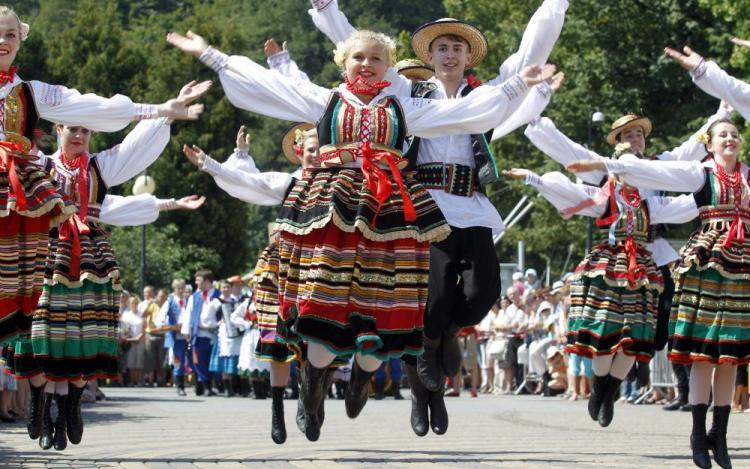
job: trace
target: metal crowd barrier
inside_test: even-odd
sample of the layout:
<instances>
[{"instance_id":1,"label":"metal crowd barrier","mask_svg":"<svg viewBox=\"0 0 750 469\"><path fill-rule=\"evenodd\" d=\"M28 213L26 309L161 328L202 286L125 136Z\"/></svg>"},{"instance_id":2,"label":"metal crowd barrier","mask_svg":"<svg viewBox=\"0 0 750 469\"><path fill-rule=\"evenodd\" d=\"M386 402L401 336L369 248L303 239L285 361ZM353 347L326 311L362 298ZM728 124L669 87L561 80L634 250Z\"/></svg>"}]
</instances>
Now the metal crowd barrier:
<instances>
[{"instance_id":1,"label":"metal crowd barrier","mask_svg":"<svg viewBox=\"0 0 750 469\"><path fill-rule=\"evenodd\" d=\"M650 385L648 390L638 398L635 404L642 404L648 397L652 395L655 387L672 387L676 386L677 382L670 363L667 357L667 347L664 347L661 351L657 351L650 363Z\"/></svg>"}]
</instances>

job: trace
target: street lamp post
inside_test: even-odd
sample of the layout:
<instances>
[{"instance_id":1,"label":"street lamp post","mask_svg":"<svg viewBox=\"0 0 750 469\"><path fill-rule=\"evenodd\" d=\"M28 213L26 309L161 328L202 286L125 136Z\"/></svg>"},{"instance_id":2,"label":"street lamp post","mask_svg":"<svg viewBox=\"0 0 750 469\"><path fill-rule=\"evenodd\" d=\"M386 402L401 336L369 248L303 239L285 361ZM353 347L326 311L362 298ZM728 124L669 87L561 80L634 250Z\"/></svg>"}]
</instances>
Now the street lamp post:
<instances>
[{"instance_id":1,"label":"street lamp post","mask_svg":"<svg viewBox=\"0 0 750 469\"><path fill-rule=\"evenodd\" d=\"M144 173L136 178L133 187L132 192L134 195L151 194L155 191L156 185L154 179L146 174L145 170ZM139 292L143 292L145 284L146 254L146 225L141 225L141 250L140 261L139 284Z\"/></svg>"},{"instance_id":2,"label":"street lamp post","mask_svg":"<svg viewBox=\"0 0 750 469\"><path fill-rule=\"evenodd\" d=\"M600 125L605 122L605 115L600 111L598 107L595 107L590 117L587 121L588 135L587 149L592 150L593 148L593 139L596 128L593 124ZM593 219L587 216L587 232L585 248L586 252L590 252L593 242Z\"/></svg>"}]
</instances>

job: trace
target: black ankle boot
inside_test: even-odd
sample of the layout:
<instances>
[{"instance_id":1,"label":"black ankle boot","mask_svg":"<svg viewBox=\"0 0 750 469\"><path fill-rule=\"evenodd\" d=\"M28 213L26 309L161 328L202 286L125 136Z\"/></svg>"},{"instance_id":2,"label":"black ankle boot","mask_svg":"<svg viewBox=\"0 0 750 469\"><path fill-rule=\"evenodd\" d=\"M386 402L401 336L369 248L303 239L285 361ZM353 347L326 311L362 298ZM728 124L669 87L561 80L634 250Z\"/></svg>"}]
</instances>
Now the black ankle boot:
<instances>
[{"instance_id":1,"label":"black ankle boot","mask_svg":"<svg viewBox=\"0 0 750 469\"><path fill-rule=\"evenodd\" d=\"M351 379L345 397L345 407L348 418L354 419L360 414L366 403L369 395L369 384L374 372L365 372L359 365L355 359L352 366Z\"/></svg>"},{"instance_id":2,"label":"black ankle boot","mask_svg":"<svg viewBox=\"0 0 750 469\"><path fill-rule=\"evenodd\" d=\"M240 379L238 375L231 375L231 386L232 390L235 395L240 395L241 393Z\"/></svg>"},{"instance_id":3,"label":"black ankle boot","mask_svg":"<svg viewBox=\"0 0 750 469\"><path fill-rule=\"evenodd\" d=\"M28 434L31 439L38 439L40 436L42 428L44 408L45 402L44 383L40 387L36 387L30 384L31 398L29 417L27 425L27 430Z\"/></svg>"},{"instance_id":4,"label":"black ankle boot","mask_svg":"<svg viewBox=\"0 0 750 469\"><path fill-rule=\"evenodd\" d=\"M392 381L392 393L395 400L403 400L404 398L400 392L400 383L396 381Z\"/></svg>"},{"instance_id":5,"label":"black ankle boot","mask_svg":"<svg viewBox=\"0 0 750 469\"><path fill-rule=\"evenodd\" d=\"M256 379L252 381L253 397L253 399L259 400L260 399L265 399L265 397L262 388L262 383L260 380Z\"/></svg>"},{"instance_id":6,"label":"black ankle boot","mask_svg":"<svg viewBox=\"0 0 750 469\"><path fill-rule=\"evenodd\" d=\"M45 398L42 415L42 423L39 440L39 444L42 449L47 450L53 446L53 436L54 428L50 413L51 404L55 396L50 393L45 393Z\"/></svg>"},{"instance_id":7,"label":"black ankle boot","mask_svg":"<svg viewBox=\"0 0 750 469\"><path fill-rule=\"evenodd\" d=\"M597 421L601 407L603 398L607 385L609 375L601 376L594 375L590 396L588 402L588 412L592 420Z\"/></svg>"},{"instance_id":8,"label":"black ankle boot","mask_svg":"<svg viewBox=\"0 0 750 469\"><path fill-rule=\"evenodd\" d=\"M234 390L230 379L224 379L224 385L225 397L234 397Z\"/></svg>"},{"instance_id":9,"label":"black ankle boot","mask_svg":"<svg viewBox=\"0 0 750 469\"><path fill-rule=\"evenodd\" d=\"M423 337L424 353L417 358L417 371L422 382L427 389L431 391L436 391L442 388L444 383L444 378L442 374L442 368L439 357L440 339L429 339L426 335Z\"/></svg>"},{"instance_id":10,"label":"black ankle boot","mask_svg":"<svg viewBox=\"0 0 750 469\"><path fill-rule=\"evenodd\" d=\"M458 336L461 327L452 322L443 333L440 347L441 347L442 368L446 376L452 377L457 375L460 371L463 360L463 354Z\"/></svg>"},{"instance_id":11,"label":"black ankle boot","mask_svg":"<svg viewBox=\"0 0 750 469\"><path fill-rule=\"evenodd\" d=\"M435 392L430 392L428 404L430 413L430 425L433 432L438 435L442 435L447 432L449 421L447 410L444 401L444 396L445 390L441 389Z\"/></svg>"},{"instance_id":12,"label":"black ankle boot","mask_svg":"<svg viewBox=\"0 0 750 469\"><path fill-rule=\"evenodd\" d=\"M240 389L240 396L245 398L250 396L250 382L248 378L246 377L242 377L244 378L240 378L240 383L239 381Z\"/></svg>"},{"instance_id":13,"label":"black ankle boot","mask_svg":"<svg viewBox=\"0 0 750 469\"><path fill-rule=\"evenodd\" d=\"M706 404L695 404L692 408L692 415L693 425L690 437L690 446L692 450L692 456L694 464L701 468L706 469L712 466L708 450L709 447L706 432L706 418L708 407Z\"/></svg>"},{"instance_id":14,"label":"black ankle boot","mask_svg":"<svg viewBox=\"0 0 750 469\"><path fill-rule=\"evenodd\" d=\"M614 413L614 403L622 380L609 375L604 394L602 398L601 406L598 418L598 422L601 427L608 427L612 421Z\"/></svg>"},{"instance_id":15,"label":"black ankle boot","mask_svg":"<svg viewBox=\"0 0 750 469\"><path fill-rule=\"evenodd\" d=\"M66 449L67 445L67 423L68 401L68 395L55 395L55 399L57 406L57 417L54 426L54 435L53 440L55 449L59 451Z\"/></svg>"},{"instance_id":16,"label":"black ankle boot","mask_svg":"<svg viewBox=\"0 0 750 469\"><path fill-rule=\"evenodd\" d=\"M404 362L403 367L409 381L411 396L411 413L410 420L411 426L415 434L421 437L426 435L430 428L428 416L428 407L430 392L422 383L417 373L415 365L411 365Z\"/></svg>"},{"instance_id":17,"label":"black ankle boot","mask_svg":"<svg viewBox=\"0 0 750 469\"><path fill-rule=\"evenodd\" d=\"M80 400L84 387L78 387L72 384L69 384L68 404L67 413L67 433L68 441L73 444L79 444L82 438L84 426L80 410Z\"/></svg>"},{"instance_id":18,"label":"black ankle boot","mask_svg":"<svg viewBox=\"0 0 750 469\"><path fill-rule=\"evenodd\" d=\"M225 385L224 387L225 381L222 379L217 378L212 380L215 386L216 392L217 395L221 395L225 393Z\"/></svg>"},{"instance_id":19,"label":"black ankle boot","mask_svg":"<svg viewBox=\"0 0 750 469\"><path fill-rule=\"evenodd\" d=\"M178 397L179 396L186 396L185 387L185 377L186 376L182 375L180 376L176 376L175 379L177 390Z\"/></svg>"},{"instance_id":20,"label":"black ankle boot","mask_svg":"<svg viewBox=\"0 0 750 469\"><path fill-rule=\"evenodd\" d=\"M374 399L377 400L382 400L384 397L384 387L385 383L383 378L378 379L378 378L375 379L374 388Z\"/></svg>"},{"instance_id":21,"label":"black ankle boot","mask_svg":"<svg viewBox=\"0 0 750 469\"><path fill-rule=\"evenodd\" d=\"M195 395L198 396L203 396L205 392L205 386L203 382L197 380L197 376L196 375L195 386Z\"/></svg>"},{"instance_id":22,"label":"black ankle boot","mask_svg":"<svg viewBox=\"0 0 750 469\"><path fill-rule=\"evenodd\" d=\"M272 425L271 432L272 440L277 444L283 444L286 440L287 436L286 432L284 414L284 387L272 387Z\"/></svg>"},{"instance_id":23,"label":"black ankle boot","mask_svg":"<svg viewBox=\"0 0 750 469\"><path fill-rule=\"evenodd\" d=\"M732 469L732 464L728 452L726 437L729 416L731 411L731 406L714 406L712 426L707 435L707 443L709 448L713 453L715 462L723 469Z\"/></svg>"}]
</instances>

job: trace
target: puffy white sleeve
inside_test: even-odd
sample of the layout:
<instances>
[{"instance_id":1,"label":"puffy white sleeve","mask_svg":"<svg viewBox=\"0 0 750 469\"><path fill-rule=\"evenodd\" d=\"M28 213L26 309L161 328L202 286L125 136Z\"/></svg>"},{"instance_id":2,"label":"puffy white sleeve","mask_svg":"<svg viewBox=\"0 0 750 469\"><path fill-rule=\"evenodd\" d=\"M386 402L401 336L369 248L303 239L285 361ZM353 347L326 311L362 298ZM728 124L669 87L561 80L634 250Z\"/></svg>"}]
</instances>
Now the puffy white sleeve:
<instances>
[{"instance_id":1,"label":"puffy white sleeve","mask_svg":"<svg viewBox=\"0 0 750 469\"><path fill-rule=\"evenodd\" d=\"M291 58L289 53L286 49L267 58L267 62L271 70L276 71L282 75L290 78L305 81L310 81L308 75L304 72L300 70L296 62Z\"/></svg>"},{"instance_id":2,"label":"puffy white sleeve","mask_svg":"<svg viewBox=\"0 0 750 469\"><path fill-rule=\"evenodd\" d=\"M567 9L569 5L568 0L545 0L531 18L525 30L518 50L502 63L500 67L498 76L488 84L496 84L501 83L519 72L528 65L542 65L546 63L553 48L560 35L564 22Z\"/></svg>"},{"instance_id":3,"label":"puffy white sleeve","mask_svg":"<svg viewBox=\"0 0 750 469\"><path fill-rule=\"evenodd\" d=\"M700 161L708 154L704 144L698 140L698 136L703 133L706 133L711 124L715 121L721 119L731 119L731 112L720 106L716 113L711 116L701 128L686 141L671 151L667 151L657 155L658 159L664 161Z\"/></svg>"},{"instance_id":4,"label":"puffy white sleeve","mask_svg":"<svg viewBox=\"0 0 750 469\"><path fill-rule=\"evenodd\" d=\"M690 73L695 84L706 93L719 99L723 99L738 111L746 119L750 118L750 84L731 76L723 70L713 61L703 61Z\"/></svg>"},{"instance_id":5,"label":"puffy white sleeve","mask_svg":"<svg viewBox=\"0 0 750 469\"><path fill-rule=\"evenodd\" d=\"M259 172L253 163L240 165L229 160L222 164L207 156L201 169L213 177L219 187L233 197L255 205L269 206L280 205L283 201L287 190L293 179L292 174L281 172ZM250 155L246 157L252 161Z\"/></svg>"},{"instance_id":6,"label":"puffy white sleeve","mask_svg":"<svg viewBox=\"0 0 750 469\"><path fill-rule=\"evenodd\" d=\"M154 106L134 104L130 98L119 94L109 98L100 97L94 94L81 94L76 90L67 88L61 85L52 85L38 81L29 81L32 90L34 102L40 117L51 122L73 126L83 126L94 131L107 132L119 131L128 125L132 120L154 116L155 110Z\"/></svg>"},{"instance_id":7,"label":"puffy white sleeve","mask_svg":"<svg viewBox=\"0 0 750 469\"><path fill-rule=\"evenodd\" d=\"M494 129L491 141L497 140L512 132L518 128L534 120L547 106L551 99L553 92L548 83L544 82L535 86L533 90L528 93L521 103L507 120Z\"/></svg>"},{"instance_id":8,"label":"puffy white sleeve","mask_svg":"<svg viewBox=\"0 0 750 469\"><path fill-rule=\"evenodd\" d=\"M675 161L643 160L633 155L628 154L622 156L617 160L605 160L608 171L621 177L625 183L643 189L648 189L662 191L687 192L694 192L701 188L705 181L705 170L701 163L696 161L689 162Z\"/></svg>"},{"instance_id":9,"label":"puffy white sleeve","mask_svg":"<svg viewBox=\"0 0 750 469\"><path fill-rule=\"evenodd\" d=\"M159 213L159 205L160 199L150 194L145 194L129 196L122 196L107 194L102 204L99 219L102 223L119 226L138 226L152 223L157 220Z\"/></svg>"},{"instance_id":10,"label":"puffy white sleeve","mask_svg":"<svg viewBox=\"0 0 750 469\"><path fill-rule=\"evenodd\" d=\"M250 299L247 299L242 302L235 308L230 316L230 321L233 326L238 328L242 330L249 330L252 326L251 322L245 320L245 313L249 305Z\"/></svg>"},{"instance_id":11,"label":"puffy white sleeve","mask_svg":"<svg viewBox=\"0 0 750 469\"><path fill-rule=\"evenodd\" d=\"M646 201L648 205L651 219L651 223L656 224L666 223L667 224L681 224L692 220L700 215L693 194L685 194L675 197L648 197Z\"/></svg>"},{"instance_id":12,"label":"puffy white sleeve","mask_svg":"<svg viewBox=\"0 0 750 469\"><path fill-rule=\"evenodd\" d=\"M539 176L531 172L527 176L525 183L533 187L556 208L560 211L574 207L594 197L599 194L601 190L599 187L582 184L575 184L563 174L559 172L552 172ZM604 213L605 207L598 205L592 205L577 212L576 214L591 217L599 217Z\"/></svg>"},{"instance_id":13,"label":"puffy white sleeve","mask_svg":"<svg viewBox=\"0 0 750 469\"><path fill-rule=\"evenodd\" d=\"M179 322L181 325L180 333L186 336L190 334L192 326L191 324L192 314L192 310L194 306L193 296L191 295L188 299L185 309L181 313Z\"/></svg>"},{"instance_id":14,"label":"puffy white sleeve","mask_svg":"<svg viewBox=\"0 0 750 469\"><path fill-rule=\"evenodd\" d=\"M164 117L159 119L145 120L136 125L120 144L96 155L96 160L104 181L109 187L121 184L140 173L153 163L164 150L170 138L170 121Z\"/></svg>"},{"instance_id":15,"label":"puffy white sleeve","mask_svg":"<svg viewBox=\"0 0 750 469\"><path fill-rule=\"evenodd\" d=\"M565 166L577 160L607 160L607 159L571 140L556 127L551 119L545 117L533 121L526 127L525 134L532 144L555 161ZM603 171L593 171L577 174L582 180L590 184L599 185L608 174Z\"/></svg>"},{"instance_id":16,"label":"puffy white sleeve","mask_svg":"<svg viewBox=\"0 0 750 469\"><path fill-rule=\"evenodd\" d=\"M521 78L517 75L498 86L481 86L475 89L465 97L461 99L437 100L421 98L409 98L401 101L407 122L408 134L424 138L434 138L449 135L482 133L499 126L510 117L517 106L513 106L513 100L523 100L527 93L528 88Z\"/></svg>"},{"instance_id":17,"label":"puffy white sleeve","mask_svg":"<svg viewBox=\"0 0 750 469\"><path fill-rule=\"evenodd\" d=\"M331 93L330 89L320 87L311 82L282 76L278 73L265 68L246 57L238 56L228 56L210 46L200 57L201 61L218 73L227 98L236 107L270 117L295 122L317 122L324 112Z\"/></svg>"}]
</instances>

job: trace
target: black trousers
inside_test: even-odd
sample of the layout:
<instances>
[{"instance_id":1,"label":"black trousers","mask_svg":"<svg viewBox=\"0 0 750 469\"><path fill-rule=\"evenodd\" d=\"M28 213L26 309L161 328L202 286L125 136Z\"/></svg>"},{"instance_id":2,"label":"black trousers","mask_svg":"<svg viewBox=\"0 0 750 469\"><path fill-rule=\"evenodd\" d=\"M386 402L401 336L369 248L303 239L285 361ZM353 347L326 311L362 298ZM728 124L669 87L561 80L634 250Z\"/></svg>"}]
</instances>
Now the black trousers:
<instances>
[{"instance_id":1,"label":"black trousers","mask_svg":"<svg viewBox=\"0 0 750 469\"><path fill-rule=\"evenodd\" d=\"M446 328L452 323L462 327L478 324L486 315L500 294L499 275L499 267L490 228L482 227L459 228L451 227L452 231L448 238L440 242L431 244L430 253L429 290L424 322L424 331L426 336L432 339L439 339Z\"/></svg>"}]
</instances>

